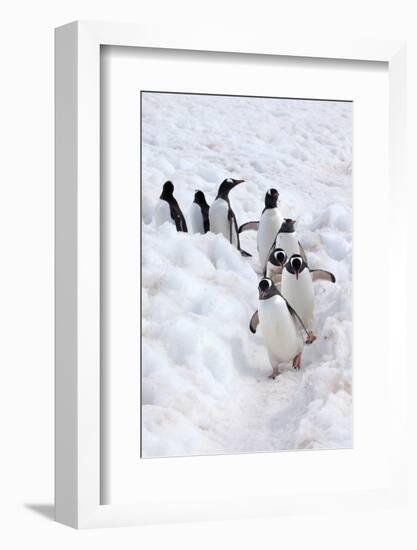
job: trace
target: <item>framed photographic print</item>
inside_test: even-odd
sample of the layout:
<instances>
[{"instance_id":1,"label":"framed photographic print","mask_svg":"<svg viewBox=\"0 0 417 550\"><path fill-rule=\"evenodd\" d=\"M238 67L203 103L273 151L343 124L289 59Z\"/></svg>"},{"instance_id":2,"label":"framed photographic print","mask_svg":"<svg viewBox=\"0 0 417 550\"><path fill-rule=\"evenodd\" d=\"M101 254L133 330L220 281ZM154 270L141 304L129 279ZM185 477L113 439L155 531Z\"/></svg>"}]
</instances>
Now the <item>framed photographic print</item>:
<instances>
[{"instance_id":1,"label":"framed photographic print","mask_svg":"<svg viewBox=\"0 0 417 550\"><path fill-rule=\"evenodd\" d=\"M397 505L405 499L404 446L402 393L405 385L405 335L396 319L405 317L406 285L393 280L392 265L406 258L386 229L388 220L401 232L404 201L404 44L391 42L299 43L228 32L214 39L209 29L196 29L184 38L164 29L79 21L56 30L56 520L77 527L258 516L319 509Z\"/></svg>"}]
</instances>

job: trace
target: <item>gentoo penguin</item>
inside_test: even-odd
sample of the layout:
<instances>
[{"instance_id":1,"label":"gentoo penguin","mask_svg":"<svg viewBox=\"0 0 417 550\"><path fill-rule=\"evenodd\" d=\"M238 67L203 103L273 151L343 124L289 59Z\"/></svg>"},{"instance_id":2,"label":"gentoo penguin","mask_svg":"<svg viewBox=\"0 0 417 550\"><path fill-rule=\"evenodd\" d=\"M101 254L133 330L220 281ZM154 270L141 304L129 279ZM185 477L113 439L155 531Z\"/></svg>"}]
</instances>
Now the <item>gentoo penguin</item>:
<instances>
[{"instance_id":1,"label":"gentoo penguin","mask_svg":"<svg viewBox=\"0 0 417 550\"><path fill-rule=\"evenodd\" d=\"M182 232L187 232L187 225L183 214L176 200L173 195L174 189L174 185L170 180L164 183L162 192L155 210L155 220L158 226L168 221L175 224L177 231Z\"/></svg>"},{"instance_id":2,"label":"gentoo penguin","mask_svg":"<svg viewBox=\"0 0 417 550\"><path fill-rule=\"evenodd\" d=\"M279 195L278 191L272 188L268 190L265 196L265 206L262 212L259 222L249 222L242 225L239 229L239 233L252 229L258 231L257 236L257 247L260 263L263 269L269 257L271 249L275 242L276 237L281 227L284 220L283 217L278 209L277 203Z\"/></svg>"},{"instance_id":3,"label":"gentoo penguin","mask_svg":"<svg viewBox=\"0 0 417 550\"><path fill-rule=\"evenodd\" d=\"M269 377L274 379L280 374L278 365L292 361L293 369L300 370L301 362L301 356L304 344L301 329L308 335L305 343L310 344L315 340L315 336L307 330L299 316L283 297L271 279L263 278L259 283L258 289L259 293L259 307L252 317L250 323L250 332L255 333L259 323L272 367L272 373Z\"/></svg>"},{"instance_id":4,"label":"gentoo penguin","mask_svg":"<svg viewBox=\"0 0 417 550\"><path fill-rule=\"evenodd\" d=\"M190 215L192 231L195 233L206 233L209 229L209 206L206 201L204 193L200 190L195 190L194 200L191 206Z\"/></svg>"},{"instance_id":5,"label":"gentoo penguin","mask_svg":"<svg viewBox=\"0 0 417 550\"><path fill-rule=\"evenodd\" d=\"M265 207L260 218L257 236L257 247L261 266L264 266L268 259L268 254L275 241L275 237L282 226L284 220L277 206L279 194L276 189L271 189L266 193L265 200Z\"/></svg>"},{"instance_id":6,"label":"gentoo penguin","mask_svg":"<svg viewBox=\"0 0 417 550\"><path fill-rule=\"evenodd\" d=\"M271 254L276 248L280 248L284 250L288 258L295 254L301 254L306 262L307 264L305 253L296 235L294 226L296 222L295 220L289 218L285 218L267 254L265 264L263 267L264 271L264 275L266 275L267 262L269 259Z\"/></svg>"},{"instance_id":7,"label":"gentoo penguin","mask_svg":"<svg viewBox=\"0 0 417 550\"><path fill-rule=\"evenodd\" d=\"M251 256L250 254L241 249L236 217L231 207L229 197L229 192L237 185L245 181L228 178L223 181L219 187L217 196L210 208L209 213L210 230L214 233L221 233L232 244L237 247L243 256Z\"/></svg>"},{"instance_id":8,"label":"gentoo penguin","mask_svg":"<svg viewBox=\"0 0 417 550\"><path fill-rule=\"evenodd\" d=\"M305 325L307 330L311 331L313 327L314 305L314 296L313 281L318 280L326 280L335 283L336 279L332 273L322 270L310 270L302 256L299 254L294 254L287 261L282 272L281 281L281 290L282 294L293 309L295 309Z\"/></svg>"},{"instance_id":9,"label":"gentoo penguin","mask_svg":"<svg viewBox=\"0 0 417 550\"><path fill-rule=\"evenodd\" d=\"M283 268L287 261L287 256L284 250L280 248L276 248L270 255L266 268L266 276L272 279L275 285L279 285L281 282L281 276Z\"/></svg>"}]
</instances>

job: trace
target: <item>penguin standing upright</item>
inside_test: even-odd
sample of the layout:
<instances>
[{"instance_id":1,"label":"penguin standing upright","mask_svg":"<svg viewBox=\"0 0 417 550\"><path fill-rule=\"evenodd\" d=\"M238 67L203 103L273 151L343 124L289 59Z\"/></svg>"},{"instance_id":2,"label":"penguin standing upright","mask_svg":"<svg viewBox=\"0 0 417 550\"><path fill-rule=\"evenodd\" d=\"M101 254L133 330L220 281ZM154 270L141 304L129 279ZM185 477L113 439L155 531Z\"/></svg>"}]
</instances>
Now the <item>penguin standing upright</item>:
<instances>
[{"instance_id":1,"label":"penguin standing upright","mask_svg":"<svg viewBox=\"0 0 417 550\"><path fill-rule=\"evenodd\" d=\"M196 190L190 212L191 226L194 233L205 233L210 230L209 215L209 206L206 201L204 193L200 190Z\"/></svg>"},{"instance_id":2,"label":"penguin standing upright","mask_svg":"<svg viewBox=\"0 0 417 550\"><path fill-rule=\"evenodd\" d=\"M308 335L305 343L309 344L315 340L315 336L307 330L299 316L283 297L271 279L263 278L259 283L258 289L259 293L259 307L252 317L250 323L250 332L255 333L259 323L272 367L270 378L275 378L280 374L279 365L283 363L292 362L293 369L300 370L301 362L301 356L304 344L301 329Z\"/></svg>"},{"instance_id":3,"label":"penguin standing upright","mask_svg":"<svg viewBox=\"0 0 417 550\"><path fill-rule=\"evenodd\" d=\"M177 231L182 232L187 232L187 225L183 214L176 200L173 195L174 189L174 185L170 180L164 183L162 192L158 201L155 211L155 220L158 226L168 221L175 224Z\"/></svg>"},{"instance_id":4,"label":"penguin standing upright","mask_svg":"<svg viewBox=\"0 0 417 550\"><path fill-rule=\"evenodd\" d=\"M250 254L241 249L237 222L236 217L231 207L229 197L229 192L237 185L245 181L228 178L223 181L219 187L217 196L210 208L209 213L210 230L214 233L220 233L232 244L240 251L243 256L251 256Z\"/></svg>"},{"instance_id":5,"label":"penguin standing upright","mask_svg":"<svg viewBox=\"0 0 417 550\"><path fill-rule=\"evenodd\" d=\"M281 227L284 220L283 217L278 209L277 203L279 195L278 191L275 189L271 189L266 193L265 200L265 207L260 218L257 236L257 247L261 266L264 266L268 258L268 254L277 234Z\"/></svg>"},{"instance_id":6,"label":"penguin standing upright","mask_svg":"<svg viewBox=\"0 0 417 550\"><path fill-rule=\"evenodd\" d=\"M278 232L266 257L266 261L263 267L264 275L266 275L268 261L272 252L277 248L284 250L288 258L295 254L300 254L307 264L305 253L296 235L294 226L296 222L295 220L289 218L285 218Z\"/></svg>"},{"instance_id":7,"label":"penguin standing upright","mask_svg":"<svg viewBox=\"0 0 417 550\"><path fill-rule=\"evenodd\" d=\"M314 309L314 296L313 281L320 280L324 280L335 283L336 279L332 273L320 269L310 271L303 257L299 254L294 254L288 259L282 272L281 281L281 293L293 309L296 310L307 329L311 331L313 327Z\"/></svg>"},{"instance_id":8,"label":"penguin standing upright","mask_svg":"<svg viewBox=\"0 0 417 550\"><path fill-rule=\"evenodd\" d=\"M283 223L284 219L279 210L277 205L279 194L277 190L272 188L267 191L265 198L265 205L259 220L245 223L239 229L239 233L250 230L257 230L257 247L260 263L263 269L268 259L271 249L275 242L276 237Z\"/></svg>"}]
</instances>

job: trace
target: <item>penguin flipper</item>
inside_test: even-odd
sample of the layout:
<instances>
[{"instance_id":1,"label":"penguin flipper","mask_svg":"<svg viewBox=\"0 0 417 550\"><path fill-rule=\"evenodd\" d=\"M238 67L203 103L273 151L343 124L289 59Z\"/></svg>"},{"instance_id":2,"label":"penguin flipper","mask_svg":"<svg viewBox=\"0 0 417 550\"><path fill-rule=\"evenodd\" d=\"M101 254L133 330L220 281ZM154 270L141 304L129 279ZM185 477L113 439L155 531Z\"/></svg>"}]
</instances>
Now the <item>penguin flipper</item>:
<instances>
[{"instance_id":1,"label":"penguin flipper","mask_svg":"<svg viewBox=\"0 0 417 550\"><path fill-rule=\"evenodd\" d=\"M238 231L236 219L233 212L229 206L228 214L229 228L229 240L230 244L233 244L233 227L235 227L237 234L237 239L238 237Z\"/></svg>"},{"instance_id":2,"label":"penguin flipper","mask_svg":"<svg viewBox=\"0 0 417 550\"><path fill-rule=\"evenodd\" d=\"M177 231L180 232L182 231L181 224L181 220L179 216L175 216L174 220L176 227Z\"/></svg>"},{"instance_id":3,"label":"penguin flipper","mask_svg":"<svg viewBox=\"0 0 417 550\"><path fill-rule=\"evenodd\" d=\"M203 216L203 223L204 233L206 233L210 230L210 226L208 210L207 209L207 214L206 212Z\"/></svg>"},{"instance_id":4,"label":"penguin flipper","mask_svg":"<svg viewBox=\"0 0 417 550\"><path fill-rule=\"evenodd\" d=\"M254 230L257 231L259 227L259 221L250 221L252 222L247 222L241 225L238 230L238 233L242 233L242 232L250 230Z\"/></svg>"},{"instance_id":5,"label":"penguin flipper","mask_svg":"<svg viewBox=\"0 0 417 550\"><path fill-rule=\"evenodd\" d=\"M171 218L172 218L176 226L177 231L180 232L188 232L188 231L185 219L179 206L176 200L174 199L170 205Z\"/></svg>"},{"instance_id":6,"label":"penguin flipper","mask_svg":"<svg viewBox=\"0 0 417 550\"><path fill-rule=\"evenodd\" d=\"M181 226L181 219L176 209L172 208L171 211L171 217L173 220L175 224L177 231L180 232L182 231Z\"/></svg>"},{"instance_id":7,"label":"penguin flipper","mask_svg":"<svg viewBox=\"0 0 417 550\"><path fill-rule=\"evenodd\" d=\"M259 323L259 319L258 310L256 310L252 317L250 321L250 325L249 326L250 330L254 335L256 332L256 330Z\"/></svg>"},{"instance_id":8,"label":"penguin flipper","mask_svg":"<svg viewBox=\"0 0 417 550\"><path fill-rule=\"evenodd\" d=\"M209 213L209 206L206 204L201 207L201 212L203 220L203 225L204 233L206 233L210 230Z\"/></svg>"},{"instance_id":9,"label":"penguin flipper","mask_svg":"<svg viewBox=\"0 0 417 550\"><path fill-rule=\"evenodd\" d=\"M319 269L314 269L316 270L310 270L311 276L313 281L326 281L334 283L336 282L336 280L335 276L331 272Z\"/></svg>"},{"instance_id":10,"label":"penguin flipper","mask_svg":"<svg viewBox=\"0 0 417 550\"><path fill-rule=\"evenodd\" d=\"M310 331L308 331L306 327L301 318L295 310L288 302L282 294L280 294L281 296L285 301L287 305L289 311L295 323L298 327L301 332L303 331L307 334L307 339L305 343L309 344L313 342L316 338L314 334Z\"/></svg>"},{"instance_id":11,"label":"penguin flipper","mask_svg":"<svg viewBox=\"0 0 417 550\"><path fill-rule=\"evenodd\" d=\"M306 265L308 265L307 258L304 250L300 242L298 241L299 246L300 250L300 254L302 257Z\"/></svg>"},{"instance_id":12,"label":"penguin flipper","mask_svg":"<svg viewBox=\"0 0 417 550\"><path fill-rule=\"evenodd\" d=\"M265 277L267 273L267 269L268 263L270 260L275 266L275 259L273 258L274 261L272 262L271 259L272 254L275 249L276 242L276 238L277 238L279 232L278 232L276 237L273 242L266 257L265 265L263 267L263 276Z\"/></svg>"},{"instance_id":13,"label":"penguin flipper","mask_svg":"<svg viewBox=\"0 0 417 550\"><path fill-rule=\"evenodd\" d=\"M185 218L182 213L183 212L179 211L180 217L180 227L181 227L180 231L184 232L188 232L187 224L186 223Z\"/></svg>"},{"instance_id":14,"label":"penguin flipper","mask_svg":"<svg viewBox=\"0 0 417 550\"><path fill-rule=\"evenodd\" d=\"M241 248L240 244L240 240L239 229L237 223L236 216L235 218L234 212L232 215L234 223L234 225L236 233L237 243L237 247L243 257L252 257L252 254L249 253Z\"/></svg>"},{"instance_id":15,"label":"penguin flipper","mask_svg":"<svg viewBox=\"0 0 417 550\"><path fill-rule=\"evenodd\" d=\"M229 223L229 231L230 243L233 244L233 229L235 230L236 234L237 243L236 244L237 248L240 252L242 256L247 257L252 257L252 255L241 248L240 245L239 231L236 218L231 208L229 207L228 215Z\"/></svg>"}]
</instances>

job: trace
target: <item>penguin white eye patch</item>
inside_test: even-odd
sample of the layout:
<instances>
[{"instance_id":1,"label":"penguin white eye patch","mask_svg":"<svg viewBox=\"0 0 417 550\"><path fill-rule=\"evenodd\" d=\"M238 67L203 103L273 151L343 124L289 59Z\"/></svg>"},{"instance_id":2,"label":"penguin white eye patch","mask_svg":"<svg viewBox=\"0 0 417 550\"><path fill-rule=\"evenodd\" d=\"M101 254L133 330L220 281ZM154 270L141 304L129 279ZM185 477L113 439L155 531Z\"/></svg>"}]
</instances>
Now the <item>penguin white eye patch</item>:
<instances>
[{"instance_id":1,"label":"penguin white eye patch","mask_svg":"<svg viewBox=\"0 0 417 550\"><path fill-rule=\"evenodd\" d=\"M272 286L272 283L270 279L265 278L261 280L259 284L259 289L264 291L268 289Z\"/></svg>"},{"instance_id":2,"label":"penguin white eye patch","mask_svg":"<svg viewBox=\"0 0 417 550\"><path fill-rule=\"evenodd\" d=\"M281 250L279 250L274 252L274 257L277 261L280 260L284 262L286 261L287 257L285 251Z\"/></svg>"}]
</instances>

